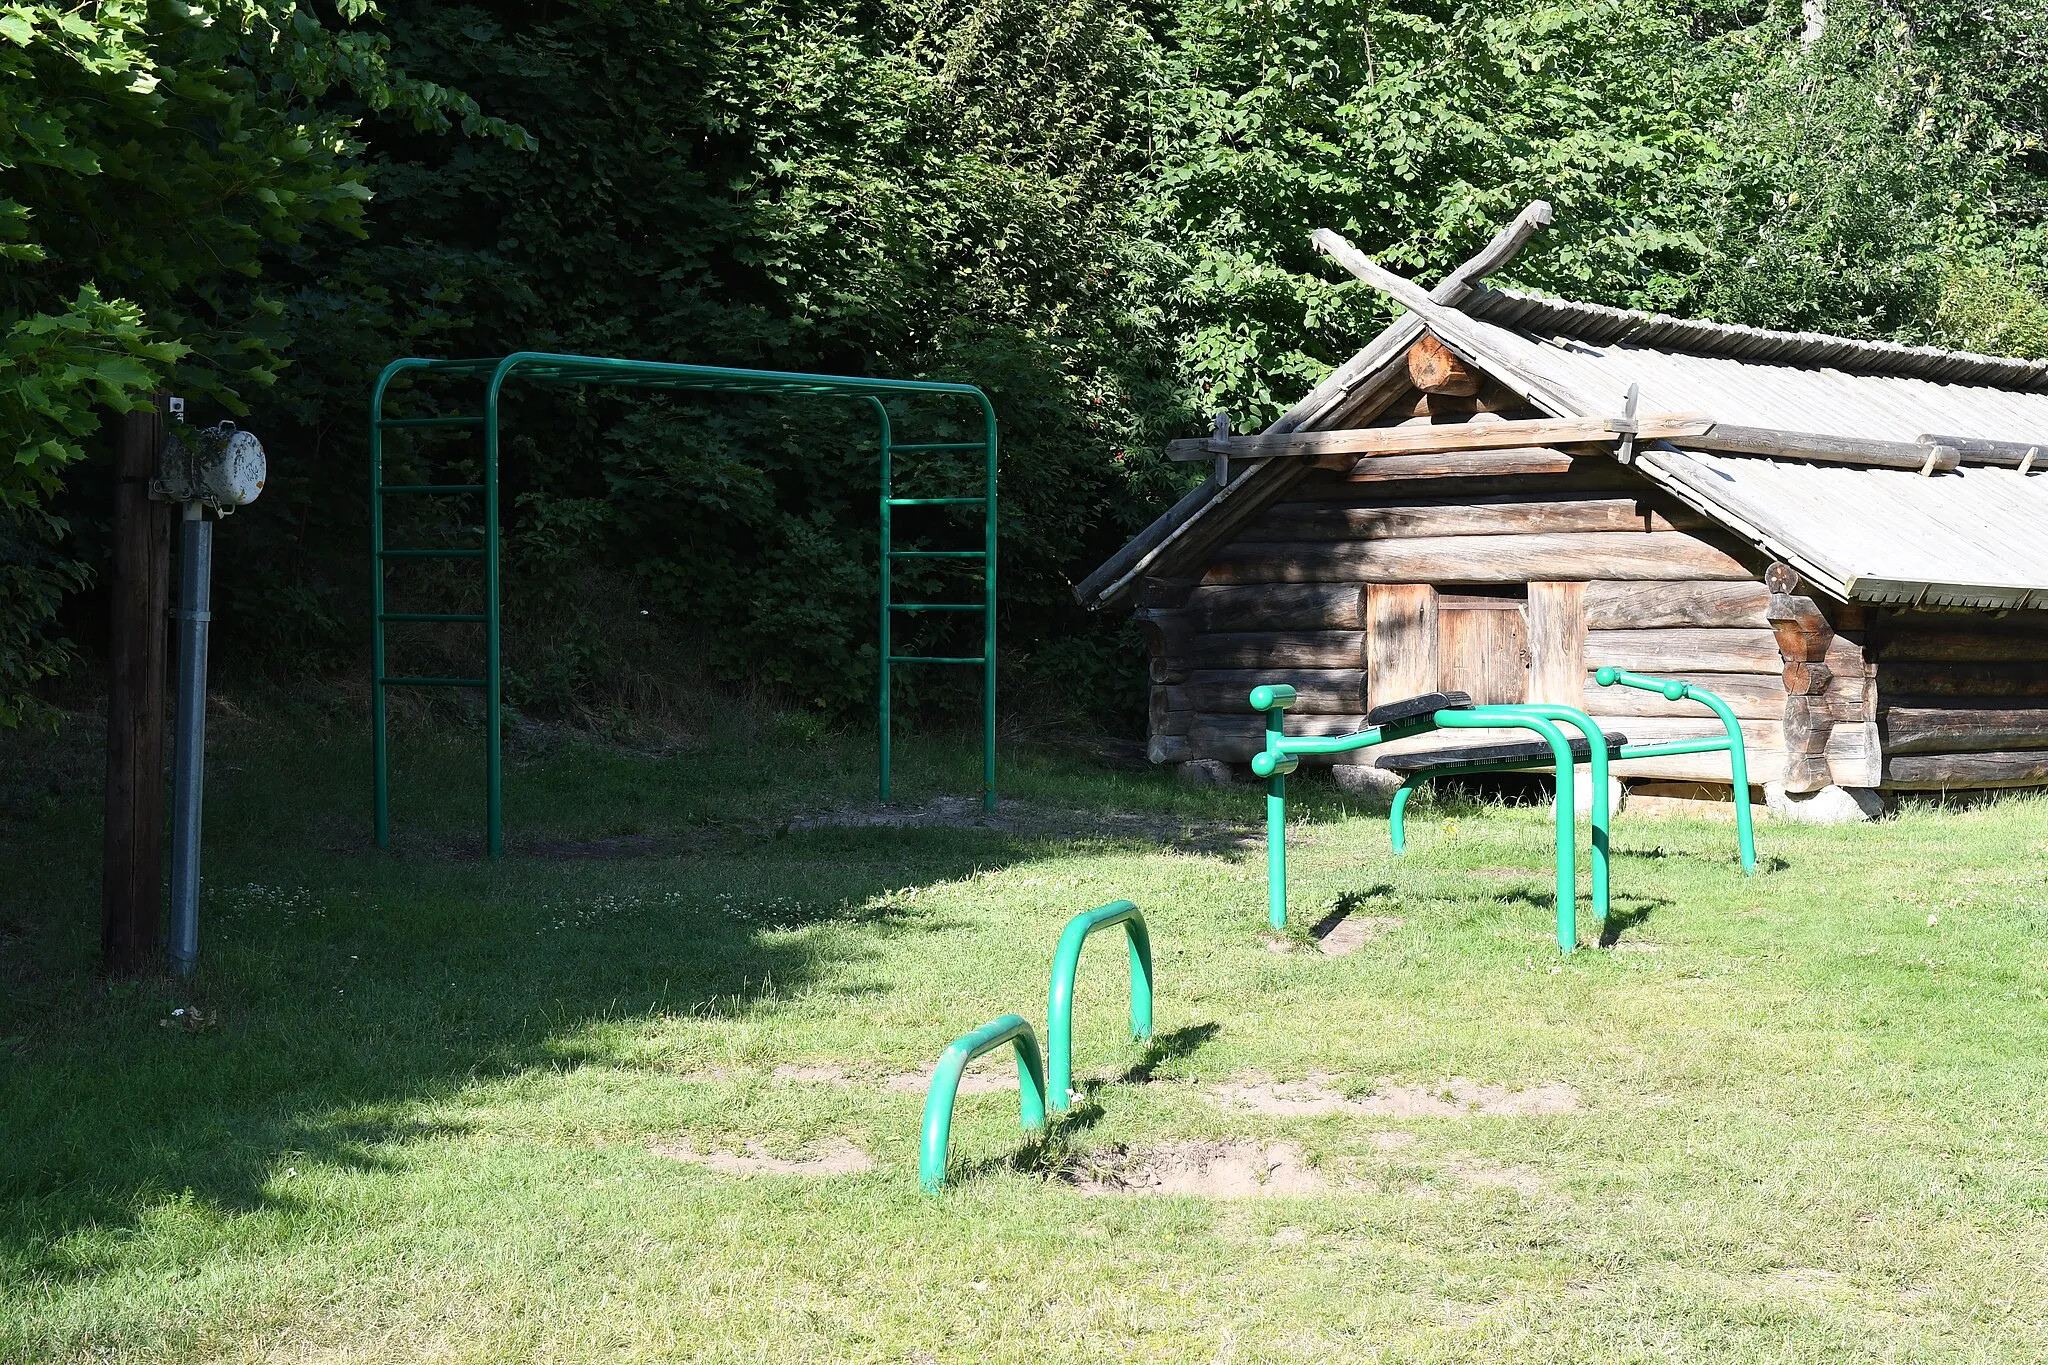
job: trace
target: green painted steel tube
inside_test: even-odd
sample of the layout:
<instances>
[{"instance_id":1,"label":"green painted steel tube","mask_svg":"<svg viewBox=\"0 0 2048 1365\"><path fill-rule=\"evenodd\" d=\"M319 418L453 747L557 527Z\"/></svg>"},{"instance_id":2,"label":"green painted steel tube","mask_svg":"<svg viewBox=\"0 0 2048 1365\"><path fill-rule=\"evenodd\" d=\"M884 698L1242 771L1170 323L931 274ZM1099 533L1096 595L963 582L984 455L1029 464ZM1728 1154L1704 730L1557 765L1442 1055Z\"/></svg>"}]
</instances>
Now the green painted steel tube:
<instances>
[{"instance_id":1,"label":"green painted steel tube","mask_svg":"<svg viewBox=\"0 0 2048 1365\"><path fill-rule=\"evenodd\" d=\"M1088 936L1095 930L1121 924L1126 931L1130 963L1130 1026L1134 1039L1151 1038L1153 1029L1154 971L1149 931L1142 912L1129 900L1120 900L1074 916L1064 928L1056 950L1049 989L1046 1042L1049 1098L1053 1109L1065 1112L1072 1103L1072 1024L1073 996L1081 951Z\"/></svg>"},{"instance_id":2,"label":"green painted steel tube","mask_svg":"<svg viewBox=\"0 0 2048 1365\"><path fill-rule=\"evenodd\" d=\"M1046 1125L1046 1081L1035 1033L1028 1022L1013 1013L996 1018L950 1043L939 1058L924 1107L920 1153L920 1185L927 1192L937 1192L945 1183L952 1115L962 1071L975 1058L1007 1043L1012 1045L1016 1057L1020 1086L1020 1120L1025 1131L1042 1131Z\"/></svg>"},{"instance_id":3,"label":"green painted steel tube","mask_svg":"<svg viewBox=\"0 0 2048 1365\"><path fill-rule=\"evenodd\" d=\"M386 492L482 492L485 504L485 546L472 551L425 552L485 560L487 717L487 843L494 857L502 851L502 758L501 515L498 480L501 448L501 394L510 379L647 388L850 397L871 401L882 418L883 461L882 629L883 795L889 793L889 562L893 558L888 527L892 450L981 450L985 452L984 488L979 497L893 500L900 505L981 505L984 509L983 549L915 555L977 561L983 565L983 637L981 654L939 659L983 668L983 805L995 809L996 556L998 547L996 497L999 437L992 401L978 386L955 382L883 379L702 366L539 352L516 352L508 355L441 360L405 356L386 365L373 386L370 405L373 590L373 679L385 672L383 562L407 554L384 549L381 497ZM383 432L388 429L480 426L485 437L484 480L480 485L383 485ZM971 397L980 409L984 434L980 440L894 445L881 399L902 393ZM484 413L477 417L385 418L382 406L393 379L406 372L485 381ZM388 712L379 688L373 686L373 796L378 843L389 844Z\"/></svg>"},{"instance_id":4,"label":"green painted steel tube","mask_svg":"<svg viewBox=\"0 0 2048 1365\"><path fill-rule=\"evenodd\" d=\"M1557 785L1556 822L1556 937L1561 952L1570 953L1576 950L1575 802L1572 782L1560 780ZM1551 747L1556 773L1568 777L1574 766L1568 741L1552 720L1521 711L1518 707L1476 707L1466 710L1435 712L1434 720L1441 729L1521 728L1533 731Z\"/></svg>"},{"instance_id":5,"label":"green painted steel tube","mask_svg":"<svg viewBox=\"0 0 2048 1365\"><path fill-rule=\"evenodd\" d=\"M1592 718L1574 707L1548 703L1516 703L1511 709L1572 725L1588 740L1592 786L1591 823L1592 909L1596 918L1604 923L1610 908L1611 803L1608 798L1609 759L1604 735ZM1454 765L1439 769L1426 769L1410 774L1396 793L1390 810L1389 827L1391 849L1397 855L1406 850L1405 812L1413 790L1422 783L1443 775L1461 776L1525 771L1546 766L1554 760L1532 759L1524 762L1479 766ZM1561 788L1574 781L1575 768L1562 772L1555 778ZM1570 800L1559 807L1559 815L1567 806L1575 812L1575 791Z\"/></svg>"},{"instance_id":6,"label":"green painted steel tube","mask_svg":"<svg viewBox=\"0 0 2048 1365\"><path fill-rule=\"evenodd\" d=\"M1285 932L1287 915L1286 902L1285 803L1286 776L1298 767L1299 758L1283 751L1285 711L1297 701L1296 689L1285 685L1266 685L1253 689L1249 699L1254 709L1264 713L1265 747L1253 760L1254 771L1267 778L1268 790L1266 800L1269 928L1276 933Z\"/></svg>"},{"instance_id":7,"label":"green painted steel tube","mask_svg":"<svg viewBox=\"0 0 2048 1365\"><path fill-rule=\"evenodd\" d=\"M892 533L893 481L892 457L893 447L891 423L887 408L879 398L868 399L877 417L879 428L879 646L879 801L887 805L892 799L892 668L894 661L891 602L893 552Z\"/></svg>"},{"instance_id":8,"label":"green painted steel tube","mask_svg":"<svg viewBox=\"0 0 2048 1365\"><path fill-rule=\"evenodd\" d=\"M486 804L487 854L492 860L503 856L502 758L502 648L500 559L501 541L499 473L500 437L500 395L511 369L503 364L492 375L485 396L483 485L485 548L485 621L486 733Z\"/></svg>"},{"instance_id":9,"label":"green painted steel tube","mask_svg":"<svg viewBox=\"0 0 2048 1365\"><path fill-rule=\"evenodd\" d=\"M996 626L998 550L997 479L999 460L999 430L991 399L977 387L972 391L983 412L985 442L984 531L985 545L983 582L985 611L983 654L984 661L983 732L983 803L985 812L993 813L997 806L996 779L996 670L997 652Z\"/></svg>"},{"instance_id":10,"label":"green painted steel tube","mask_svg":"<svg viewBox=\"0 0 2048 1365\"><path fill-rule=\"evenodd\" d=\"M1590 806L1591 900L1595 920L1604 924L1610 912L1611 803L1609 797L1609 755L1603 730L1582 710L1566 705L1550 703L1519 703L1517 709L1571 725L1589 742ZM1557 771L1555 780L1560 789L1573 788L1572 806L1576 806L1575 769Z\"/></svg>"},{"instance_id":11,"label":"green painted steel tube","mask_svg":"<svg viewBox=\"0 0 2048 1365\"><path fill-rule=\"evenodd\" d=\"M1597 669L1594 679L1602 687L1620 685L1661 694L1669 701L1691 700L1712 709L1724 728L1724 740L1673 741L1660 745L1627 745L1622 752L1623 758L1668 756L1725 750L1730 756L1731 783L1737 824L1739 858L1745 872L1754 875L1757 864L1745 743L1738 719L1723 698L1707 690L1679 680L1653 678L1609 666Z\"/></svg>"},{"instance_id":12,"label":"green painted steel tube","mask_svg":"<svg viewBox=\"0 0 2048 1365\"><path fill-rule=\"evenodd\" d=\"M1391 851L1396 855L1404 854L1406 845L1406 829L1405 816L1407 807L1420 781L1427 780L1426 775L1414 774L1404 779L1392 798L1389 814L1389 830Z\"/></svg>"}]
</instances>

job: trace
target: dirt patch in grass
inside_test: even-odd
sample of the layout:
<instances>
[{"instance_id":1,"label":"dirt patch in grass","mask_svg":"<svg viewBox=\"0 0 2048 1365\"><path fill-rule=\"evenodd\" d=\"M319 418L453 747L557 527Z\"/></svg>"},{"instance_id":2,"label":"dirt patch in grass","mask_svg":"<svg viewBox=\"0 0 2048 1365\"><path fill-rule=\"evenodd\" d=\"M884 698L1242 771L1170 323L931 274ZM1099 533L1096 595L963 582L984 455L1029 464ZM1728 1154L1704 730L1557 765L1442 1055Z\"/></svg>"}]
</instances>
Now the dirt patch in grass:
<instances>
[{"instance_id":1,"label":"dirt patch in grass","mask_svg":"<svg viewBox=\"0 0 2048 1365\"><path fill-rule=\"evenodd\" d=\"M1329 956L1347 956L1357 951L1368 943L1404 926L1406 920L1390 916L1360 916L1339 912L1332 914L1310 931L1318 951Z\"/></svg>"},{"instance_id":2,"label":"dirt patch in grass","mask_svg":"<svg viewBox=\"0 0 2048 1365\"><path fill-rule=\"evenodd\" d=\"M1343 1113L1399 1118L1496 1116L1519 1117L1579 1112L1583 1107L1578 1091L1557 1081L1520 1088L1480 1084L1458 1076L1429 1084L1403 1085L1384 1078L1366 1095L1350 1096L1335 1087L1340 1077L1319 1073L1299 1082L1277 1082L1265 1077L1248 1076L1211 1088L1211 1096L1221 1104L1269 1116L1300 1117Z\"/></svg>"},{"instance_id":3,"label":"dirt patch in grass","mask_svg":"<svg viewBox=\"0 0 2048 1365\"><path fill-rule=\"evenodd\" d=\"M840 1176L864 1173L873 1169L873 1159L856 1145L842 1138L825 1138L806 1145L800 1157L782 1158L770 1154L759 1139L748 1139L739 1152L722 1149L701 1151L687 1138L678 1143L655 1144L651 1149L658 1156L702 1166L719 1173L743 1178L760 1175Z\"/></svg>"},{"instance_id":4,"label":"dirt patch in grass","mask_svg":"<svg viewBox=\"0 0 2048 1365\"><path fill-rule=\"evenodd\" d=\"M1135 1149L1113 1149L1078 1157L1059 1174L1082 1193L1093 1195L1176 1195L1228 1199L1311 1195L1327 1189L1329 1181L1309 1163L1299 1146L1285 1142L1233 1141L1193 1141Z\"/></svg>"}]
</instances>

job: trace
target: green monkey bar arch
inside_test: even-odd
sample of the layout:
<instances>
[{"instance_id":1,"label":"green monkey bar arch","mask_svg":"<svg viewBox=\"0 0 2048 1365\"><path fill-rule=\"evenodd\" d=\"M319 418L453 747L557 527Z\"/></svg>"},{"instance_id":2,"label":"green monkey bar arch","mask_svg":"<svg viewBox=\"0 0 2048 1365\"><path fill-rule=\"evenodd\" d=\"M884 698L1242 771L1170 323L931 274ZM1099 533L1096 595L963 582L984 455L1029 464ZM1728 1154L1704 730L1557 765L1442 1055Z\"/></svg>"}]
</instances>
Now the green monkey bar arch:
<instances>
[{"instance_id":1,"label":"green monkey bar arch","mask_svg":"<svg viewBox=\"0 0 2048 1365\"><path fill-rule=\"evenodd\" d=\"M982 801L988 811L995 807L995 613L997 562L997 424L989 397L975 385L741 369L520 351L503 357L455 360L408 357L391 361L377 377L370 400L371 530L373 577L373 716L375 837L379 847L389 843L389 777L386 691L394 687L462 687L485 692L487 759L486 821L489 855L502 853L502 718L499 467L501 394L509 380L677 391L818 395L866 400L879 425L879 791L884 803L891 797L891 681L896 664L925 663L978 666L982 671ZM483 443L480 484L386 484L383 471L386 433L410 430L480 432ZM386 669L386 625L396 623L481 624L485 637L480 677L393 676ZM394 562L423 559L481 560L485 604L482 613L392 612L386 605L386 568ZM384 498L396 495L471 495L482 499L482 544L458 548L385 546ZM920 394L970 399L982 422L980 440L897 443L885 399ZM897 498L892 488L897 454L977 450L985 457L980 493L947 497ZM892 542L892 516L897 507L981 507L984 531L980 548L897 549ZM473 416L387 417L386 393L402 374L483 381L482 412ZM895 616L934 613L981 613L983 642L978 656L897 655L894 643ZM980 602L896 602L892 595L894 563L922 559L979 564L982 580Z\"/></svg>"}]
</instances>

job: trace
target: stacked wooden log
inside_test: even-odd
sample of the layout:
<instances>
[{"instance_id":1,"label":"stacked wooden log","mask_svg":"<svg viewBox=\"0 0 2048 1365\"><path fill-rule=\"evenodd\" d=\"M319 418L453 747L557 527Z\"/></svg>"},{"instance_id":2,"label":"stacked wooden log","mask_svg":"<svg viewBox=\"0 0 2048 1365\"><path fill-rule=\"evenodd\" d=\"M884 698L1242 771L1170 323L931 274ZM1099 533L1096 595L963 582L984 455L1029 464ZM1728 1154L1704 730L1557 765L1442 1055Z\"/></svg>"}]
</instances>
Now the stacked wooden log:
<instances>
[{"instance_id":1,"label":"stacked wooden log","mask_svg":"<svg viewBox=\"0 0 2048 1365\"><path fill-rule=\"evenodd\" d=\"M1210 558L1199 581L1157 593L1140 616L1152 643L1152 759L1162 763L1197 758L1244 762L1261 746L1262 727L1244 697L1257 682L1287 682L1302 696L1288 723L1293 733L1338 733L1359 727L1369 703L1436 686L1437 660L1390 658L1388 631L1375 658L1371 614L1376 593L1408 588L1434 595L1443 584L1526 592L1532 699L1567 701L1641 740L1714 734L1713 718L1641 693L1595 687L1591 675L1602 664L1694 678L1728 697L1745 724L1758 782L1774 775L1783 755L1781 665L1754 556L1614 462L1546 451L1544 472L1381 479L1318 471L1299 481ZM1726 760L1709 755L1640 761L1622 770L1671 779L1727 779Z\"/></svg>"},{"instance_id":2,"label":"stacked wooden log","mask_svg":"<svg viewBox=\"0 0 2048 1365\"><path fill-rule=\"evenodd\" d=\"M1925 790L2048 785L2048 612L2012 612L1991 620L1980 614L1909 612L1885 617L1876 627L1872 722L1882 741L1881 780L1889 788Z\"/></svg>"}]
</instances>

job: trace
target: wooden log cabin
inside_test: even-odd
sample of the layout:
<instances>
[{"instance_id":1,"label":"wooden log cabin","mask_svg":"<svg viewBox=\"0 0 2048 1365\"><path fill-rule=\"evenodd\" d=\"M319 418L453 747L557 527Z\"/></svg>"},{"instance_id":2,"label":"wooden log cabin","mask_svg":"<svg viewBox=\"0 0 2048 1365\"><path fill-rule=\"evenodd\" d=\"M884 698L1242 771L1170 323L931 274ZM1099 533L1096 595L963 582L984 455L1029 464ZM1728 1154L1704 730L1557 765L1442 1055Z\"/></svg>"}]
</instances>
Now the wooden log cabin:
<instances>
[{"instance_id":1,"label":"wooden log cabin","mask_svg":"<svg viewBox=\"0 0 2048 1365\"><path fill-rule=\"evenodd\" d=\"M1151 649L1150 759L1159 764L1244 764L1261 745L1246 695L1256 682L1290 682L1302 696L1289 730L1331 734L1361 727L1367 708L1421 692L1460 689L1481 702L1571 702L1636 741L1713 733L1713 718L1650 694L1593 683L1602 664L1691 680L1722 694L1742 720L1753 782L1809 794L1823 789L1960 790L2048 785L2048 363L1690 321L1488 288L1481 282L1549 219L1535 204L1474 260L1428 292L1372 263L1334 233L1317 233L1318 246L1408 311L1265 432L1175 442L1170 455L1209 462L1210 477L1076 588L1084 605L1135 611ZM1725 754L1623 762L1621 777L1728 786Z\"/></svg>"}]
</instances>

